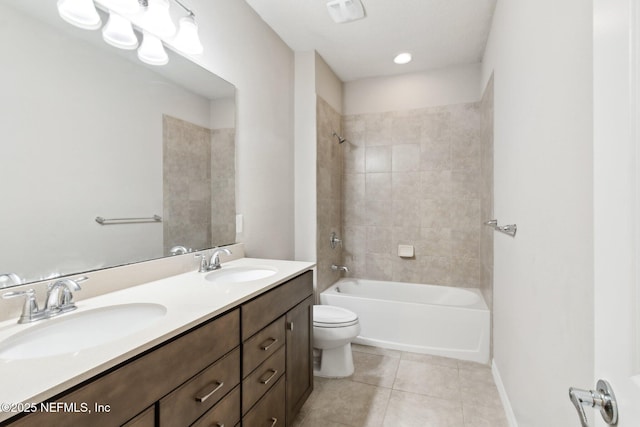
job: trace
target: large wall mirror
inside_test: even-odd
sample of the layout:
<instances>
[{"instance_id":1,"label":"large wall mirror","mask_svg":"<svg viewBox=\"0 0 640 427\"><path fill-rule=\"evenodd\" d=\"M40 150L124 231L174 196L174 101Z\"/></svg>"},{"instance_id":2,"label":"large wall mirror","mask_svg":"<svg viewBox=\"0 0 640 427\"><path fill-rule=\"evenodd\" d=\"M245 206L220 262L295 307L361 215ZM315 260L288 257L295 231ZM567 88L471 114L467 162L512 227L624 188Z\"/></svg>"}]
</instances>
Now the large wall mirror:
<instances>
[{"instance_id":1,"label":"large wall mirror","mask_svg":"<svg viewBox=\"0 0 640 427\"><path fill-rule=\"evenodd\" d=\"M196 250L235 242L235 87L172 51L168 65L160 67L147 66L137 59L135 51L121 51L102 42L100 31L84 31L71 26L58 18L55 0L4 0L0 5L0 170L0 288L13 285L9 273L19 276L24 283L65 275L169 256L171 247L180 246ZM95 218L152 218L157 215L161 221L134 221L102 226Z\"/></svg>"}]
</instances>

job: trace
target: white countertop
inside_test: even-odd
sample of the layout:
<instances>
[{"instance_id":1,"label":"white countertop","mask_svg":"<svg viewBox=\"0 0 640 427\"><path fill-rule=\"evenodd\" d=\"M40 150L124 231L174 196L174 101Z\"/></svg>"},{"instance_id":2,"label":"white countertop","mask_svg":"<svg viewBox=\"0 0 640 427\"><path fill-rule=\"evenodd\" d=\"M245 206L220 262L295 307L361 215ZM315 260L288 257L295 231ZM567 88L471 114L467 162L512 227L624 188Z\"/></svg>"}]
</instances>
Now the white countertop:
<instances>
[{"instance_id":1,"label":"white countertop","mask_svg":"<svg viewBox=\"0 0 640 427\"><path fill-rule=\"evenodd\" d=\"M77 310L57 317L69 316L96 308L133 303L156 303L166 307L166 314L150 326L118 340L77 352L34 359L16 360L0 359L0 422L17 414L2 411L3 404L37 403L45 400L169 339L250 299L314 267L315 263L292 261L243 258L221 264L223 269L234 266L263 266L278 269L275 274L267 278L237 284L217 285L204 279L205 273L189 272L76 302ZM19 325L16 319L0 322L0 342L16 333L41 324L47 320Z\"/></svg>"}]
</instances>

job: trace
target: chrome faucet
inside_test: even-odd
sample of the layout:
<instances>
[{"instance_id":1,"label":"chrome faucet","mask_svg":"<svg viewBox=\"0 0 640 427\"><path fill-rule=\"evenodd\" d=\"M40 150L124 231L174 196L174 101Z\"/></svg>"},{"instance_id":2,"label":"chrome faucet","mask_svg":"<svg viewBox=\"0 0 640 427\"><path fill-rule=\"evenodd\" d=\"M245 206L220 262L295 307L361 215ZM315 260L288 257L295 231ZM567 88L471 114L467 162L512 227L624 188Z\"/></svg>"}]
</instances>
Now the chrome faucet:
<instances>
[{"instance_id":1,"label":"chrome faucet","mask_svg":"<svg viewBox=\"0 0 640 427\"><path fill-rule=\"evenodd\" d=\"M218 248L213 251L209 261L208 261L204 253L195 255L201 257L200 263L200 267L198 271L201 273L217 270L221 268L220 259L219 257L220 253L224 253L227 255L231 255L232 253L229 249L225 248Z\"/></svg>"},{"instance_id":2,"label":"chrome faucet","mask_svg":"<svg viewBox=\"0 0 640 427\"><path fill-rule=\"evenodd\" d=\"M66 278L58 280L52 284L48 284L48 290L44 312L50 317L53 315L74 310L78 307L73 302L73 295L72 291L78 291L82 289L78 283L87 279L85 277L74 280Z\"/></svg>"},{"instance_id":3,"label":"chrome faucet","mask_svg":"<svg viewBox=\"0 0 640 427\"><path fill-rule=\"evenodd\" d=\"M38 306L34 289L29 289L25 291L16 291L4 293L1 298L6 299L21 297L25 297L22 313L18 320L20 324L32 322L57 316L57 315L74 310L78 307L73 303L73 296L72 291L82 290L78 283L88 280L87 276L74 279L61 279L49 285L46 300L45 307L42 311Z\"/></svg>"},{"instance_id":4,"label":"chrome faucet","mask_svg":"<svg viewBox=\"0 0 640 427\"><path fill-rule=\"evenodd\" d=\"M330 268L334 271L343 271L346 273L350 272L347 266L333 264Z\"/></svg>"}]
</instances>

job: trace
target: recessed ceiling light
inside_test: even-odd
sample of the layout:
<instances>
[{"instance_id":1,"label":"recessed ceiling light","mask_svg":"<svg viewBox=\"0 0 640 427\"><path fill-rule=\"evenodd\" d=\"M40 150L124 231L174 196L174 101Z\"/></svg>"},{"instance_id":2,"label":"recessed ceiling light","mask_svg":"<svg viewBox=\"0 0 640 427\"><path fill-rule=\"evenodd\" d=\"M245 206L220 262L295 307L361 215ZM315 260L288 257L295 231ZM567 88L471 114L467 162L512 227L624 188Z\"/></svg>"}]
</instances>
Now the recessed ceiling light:
<instances>
[{"instance_id":1,"label":"recessed ceiling light","mask_svg":"<svg viewBox=\"0 0 640 427\"><path fill-rule=\"evenodd\" d=\"M412 55L409 53L404 52L406 53L401 53L397 55L394 59L395 64L400 64L400 65L409 63L412 59Z\"/></svg>"}]
</instances>

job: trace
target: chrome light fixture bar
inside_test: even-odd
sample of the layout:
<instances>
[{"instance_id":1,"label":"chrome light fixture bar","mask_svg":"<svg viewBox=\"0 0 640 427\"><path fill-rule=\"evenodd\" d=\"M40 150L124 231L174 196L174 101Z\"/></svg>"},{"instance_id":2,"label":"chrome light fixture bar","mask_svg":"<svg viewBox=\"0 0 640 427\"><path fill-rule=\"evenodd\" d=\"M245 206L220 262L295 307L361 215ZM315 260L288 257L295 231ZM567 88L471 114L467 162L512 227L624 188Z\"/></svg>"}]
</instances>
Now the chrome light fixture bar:
<instances>
[{"instance_id":1,"label":"chrome light fixture bar","mask_svg":"<svg viewBox=\"0 0 640 427\"><path fill-rule=\"evenodd\" d=\"M93 30L99 29L102 25L102 21L98 12L98 8L108 13L109 17L107 22L102 29L103 39L109 44L118 48L132 50L138 48L137 55L140 60L151 65L165 65L168 61L168 56L163 45L170 45L180 52L190 55L197 55L203 53L203 47L200 40L194 12L178 0L172 0L187 12L187 16L181 18L177 30L169 12L171 4L169 0L58 0L57 5L59 15L67 22L82 29ZM134 28L143 36L140 44Z\"/></svg>"}]
</instances>

